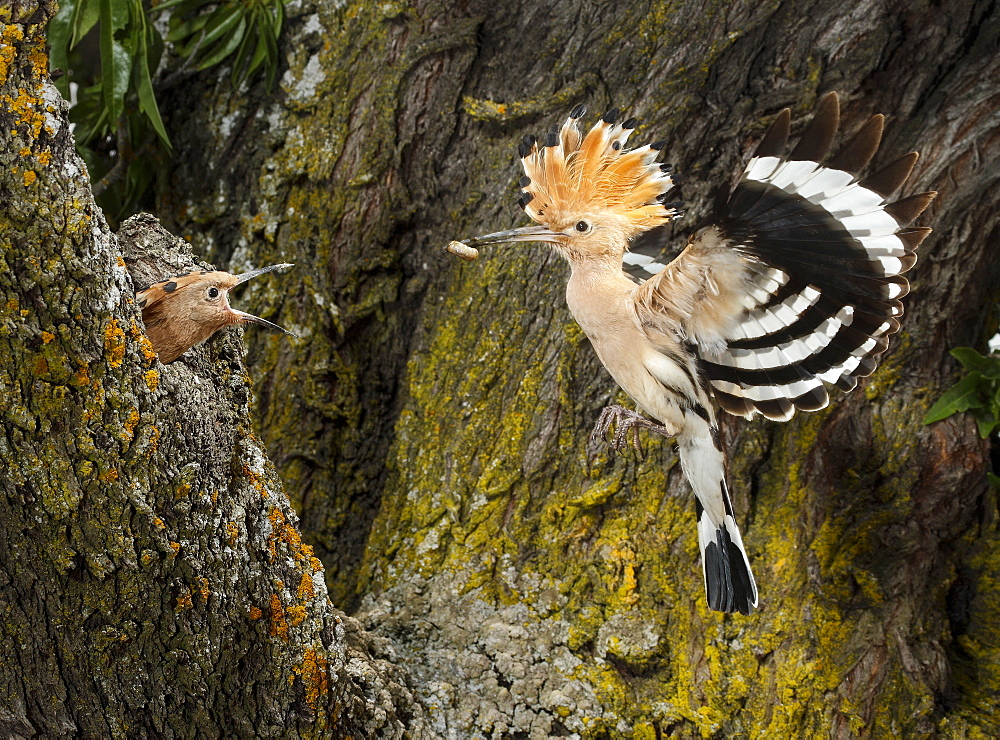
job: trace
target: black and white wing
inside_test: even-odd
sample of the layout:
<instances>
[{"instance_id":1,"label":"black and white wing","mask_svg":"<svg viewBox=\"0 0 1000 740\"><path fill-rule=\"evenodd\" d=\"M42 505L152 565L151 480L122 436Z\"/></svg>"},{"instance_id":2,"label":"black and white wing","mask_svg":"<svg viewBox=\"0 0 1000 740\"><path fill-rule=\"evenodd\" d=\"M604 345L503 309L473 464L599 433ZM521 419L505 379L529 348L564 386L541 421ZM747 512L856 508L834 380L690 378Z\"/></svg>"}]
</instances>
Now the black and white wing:
<instances>
[{"instance_id":1,"label":"black and white wing","mask_svg":"<svg viewBox=\"0 0 1000 740\"><path fill-rule=\"evenodd\" d=\"M791 153L784 155L791 114L784 109L764 138L716 222L733 247L747 258L750 287L736 333L723 348L698 348L701 364L722 409L749 419L756 411L773 420L788 420L796 409L819 410L830 402L824 383L849 391L875 368L891 334L897 331L908 282L902 275L916 262L914 251L931 229L907 227L926 207L937 193L927 192L890 202L890 196L905 182L918 158L914 152L863 178L858 176L875 154L881 140L883 116L874 116L833 158L823 161L839 125L839 100L834 92L823 98L814 118Z\"/></svg>"}]
</instances>

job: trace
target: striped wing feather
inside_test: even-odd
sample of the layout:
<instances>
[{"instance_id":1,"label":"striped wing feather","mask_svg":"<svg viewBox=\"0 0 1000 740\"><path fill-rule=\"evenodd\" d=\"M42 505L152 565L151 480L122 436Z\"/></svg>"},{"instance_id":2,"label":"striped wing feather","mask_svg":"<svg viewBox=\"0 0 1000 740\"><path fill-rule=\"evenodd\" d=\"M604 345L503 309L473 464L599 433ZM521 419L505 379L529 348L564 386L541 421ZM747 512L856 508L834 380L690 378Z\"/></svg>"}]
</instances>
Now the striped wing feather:
<instances>
[{"instance_id":1,"label":"striped wing feather","mask_svg":"<svg viewBox=\"0 0 1000 740\"><path fill-rule=\"evenodd\" d=\"M792 152L785 153L791 115L783 110L759 146L729 200L714 219L728 246L742 255L746 269L746 300L726 343L701 344L696 347L702 368L722 409L749 418L756 412L775 420L788 420L796 410L817 410L829 404L825 383L850 391L860 378L872 373L888 344L888 336L897 331L908 282L902 275L916 263L914 251L931 229L907 226L936 196L930 191L892 202L888 200L909 176L918 154L906 154L868 177L858 177L877 151L883 128L883 116L873 116L839 152L823 163L839 124L839 103L835 92L822 99L816 114ZM640 281L664 269L651 254L626 253L624 269Z\"/></svg>"}]
</instances>

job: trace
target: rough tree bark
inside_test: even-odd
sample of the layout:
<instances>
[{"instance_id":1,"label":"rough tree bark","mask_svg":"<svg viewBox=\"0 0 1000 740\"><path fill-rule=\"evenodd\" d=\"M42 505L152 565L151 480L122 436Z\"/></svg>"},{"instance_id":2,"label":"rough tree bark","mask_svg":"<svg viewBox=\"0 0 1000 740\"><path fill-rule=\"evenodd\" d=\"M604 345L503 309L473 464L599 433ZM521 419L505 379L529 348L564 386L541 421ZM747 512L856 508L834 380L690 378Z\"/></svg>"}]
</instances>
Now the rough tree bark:
<instances>
[{"instance_id":1,"label":"rough tree bark","mask_svg":"<svg viewBox=\"0 0 1000 740\"><path fill-rule=\"evenodd\" d=\"M420 726L402 671L379 657L386 648L329 605L321 564L296 531L297 520L260 440L251 432L250 385L237 332L228 332L168 367L159 364L142 328L132 281L157 279L193 262L190 247L166 233L152 217L136 217L113 235L93 201L86 169L74 149L63 102L48 78L43 28L55 4L28 2L0 9L0 476L0 737L233 737L311 735L400 736L405 726Z\"/></svg>"},{"instance_id":2,"label":"rough tree bark","mask_svg":"<svg viewBox=\"0 0 1000 740\"><path fill-rule=\"evenodd\" d=\"M490 4L471 3L294 3L282 49L287 67L276 95L256 87L234 94L227 74L173 90L171 129L178 155L158 214L208 258L235 268L283 260L300 264L302 282L255 286L255 308L301 335L291 346L260 334L249 337L257 427L302 518L303 538L317 547L335 603L355 610L414 677L431 724L413 723L412 733L436 736L987 736L1000 732L1000 599L996 493L988 488L989 447L962 416L925 428L920 419L957 371L945 350L960 343L981 345L996 326L996 262L1000 19L993 2L835 4L812 2ZM788 104L802 121L822 92L841 91L848 133L879 110L890 115L881 163L915 147L924 153L908 189L942 192L922 222L937 229L921 250L903 328L877 374L821 413L799 415L790 424L733 421L725 429L741 522L762 591L763 609L751 618L718 616L704 607L689 493L669 445L649 439L644 459L610 459L585 444L596 413L616 392L562 303L563 264L538 246L496 250L474 265L455 264L440 252L449 238L515 225L516 140L546 130L579 101L596 112L616 104L644 120L634 139L661 139L688 180L682 192L691 214L676 238L707 212L713 185L731 181L774 114ZM148 367L128 342L125 358L134 387ZM151 481L176 480L150 465L145 474ZM206 349L217 363L225 344ZM93 322L96 338L111 319Z\"/></svg>"},{"instance_id":3,"label":"rough tree bark","mask_svg":"<svg viewBox=\"0 0 1000 740\"><path fill-rule=\"evenodd\" d=\"M250 338L253 375L260 380L256 419L303 519L304 535L325 560L331 593L396 645L441 735L514 737L555 735L916 736L997 733L1000 650L996 494L987 487L989 448L963 416L927 427L921 417L956 375L947 348L982 343L995 326L997 263L990 253L997 233L999 15L994 2L834 4L795 0L783 3L366 3L295 5L285 45L287 65L279 95L234 96L223 77L177 99L188 123L173 119L183 157L162 200L179 229L217 260L293 261L303 266L299 289L261 293L259 305L302 332L293 352L260 336ZM936 189L942 193L922 222L937 229L920 253L904 324L878 374L819 414L801 414L790 424L733 421L725 426L737 503L765 606L751 619L713 614L704 607L690 497L669 445L650 439L642 461L588 457L587 431L615 390L563 305L564 266L541 247L497 248L473 266L447 260L440 249L451 238L517 224L514 145L523 134L544 132L580 101L596 112L616 104L644 121L634 139L666 139L670 156L685 175L686 229L708 211L712 187L732 180L778 109L791 105L800 123L828 89L842 92L847 133L880 110L890 116L880 163L916 147L923 155L907 190Z\"/></svg>"}]
</instances>

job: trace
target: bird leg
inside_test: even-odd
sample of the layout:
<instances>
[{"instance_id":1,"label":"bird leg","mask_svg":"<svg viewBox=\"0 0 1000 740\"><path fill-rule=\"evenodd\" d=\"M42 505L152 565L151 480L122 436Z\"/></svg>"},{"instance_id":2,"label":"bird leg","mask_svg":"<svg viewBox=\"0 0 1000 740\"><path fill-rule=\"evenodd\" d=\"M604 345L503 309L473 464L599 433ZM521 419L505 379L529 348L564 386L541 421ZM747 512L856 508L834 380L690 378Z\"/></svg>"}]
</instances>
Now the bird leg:
<instances>
[{"instance_id":1,"label":"bird leg","mask_svg":"<svg viewBox=\"0 0 1000 740\"><path fill-rule=\"evenodd\" d=\"M591 440L595 442L602 440L610 445L615 453L624 453L628 445L628 437L631 436L631 443L637 453L641 453L638 433L639 429L643 428L669 438L676 436L670 429L620 405L615 404L604 408L591 434ZM607 435L613 424L615 428L615 433L609 441Z\"/></svg>"}]
</instances>

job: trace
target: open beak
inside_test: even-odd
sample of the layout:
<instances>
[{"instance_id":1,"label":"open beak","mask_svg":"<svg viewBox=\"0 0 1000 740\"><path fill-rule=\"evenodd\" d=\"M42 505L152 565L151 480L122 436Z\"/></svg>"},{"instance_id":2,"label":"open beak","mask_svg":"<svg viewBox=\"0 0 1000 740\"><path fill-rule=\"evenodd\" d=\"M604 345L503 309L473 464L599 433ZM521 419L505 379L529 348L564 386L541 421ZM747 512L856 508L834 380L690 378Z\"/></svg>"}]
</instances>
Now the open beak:
<instances>
[{"instance_id":1,"label":"open beak","mask_svg":"<svg viewBox=\"0 0 1000 740\"><path fill-rule=\"evenodd\" d=\"M253 323L295 337L293 333L271 322L264 319L242 311L229 307L229 310L236 315L238 323ZM289 263L283 263L260 268L243 273L236 276L237 281L234 287L260 275L274 271L281 270L295 266Z\"/></svg>"},{"instance_id":2,"label":"open beak","mask_svg":"<svg viewBox=\"0 0 1000 740\"><path fill-rule=\"evenodd\" d=\"M555 232L544 226L539 225L523 227L464 239L460 243L475 247L486 244L491 244L521 241L528 241L558 243L563 234Z\"/></svg>"},{"instance_id":3,"label":"open beak","mask_svg":"<svg viewBox=\"0 0 1000 740\"><path fill-rule=\"evenodd\" d=\"M295 265L288 263L283 263L255 269L236 276L237 281L236 286L260 275L274 271L293 267Z\"/></svg>"},{"instance_id":4,"label":"open beak","mask_svg":"<svg viewBox=\"0 0 1000 740\"><path fill-rule=\"evenodd\" d=\"M237 321L243 323L252 323L272 329L283 333L287 335L295 337L293 333L273 323L264 319L242 311L230 308L231 311L238 317Z\"/></svg>"}]
</instances>

